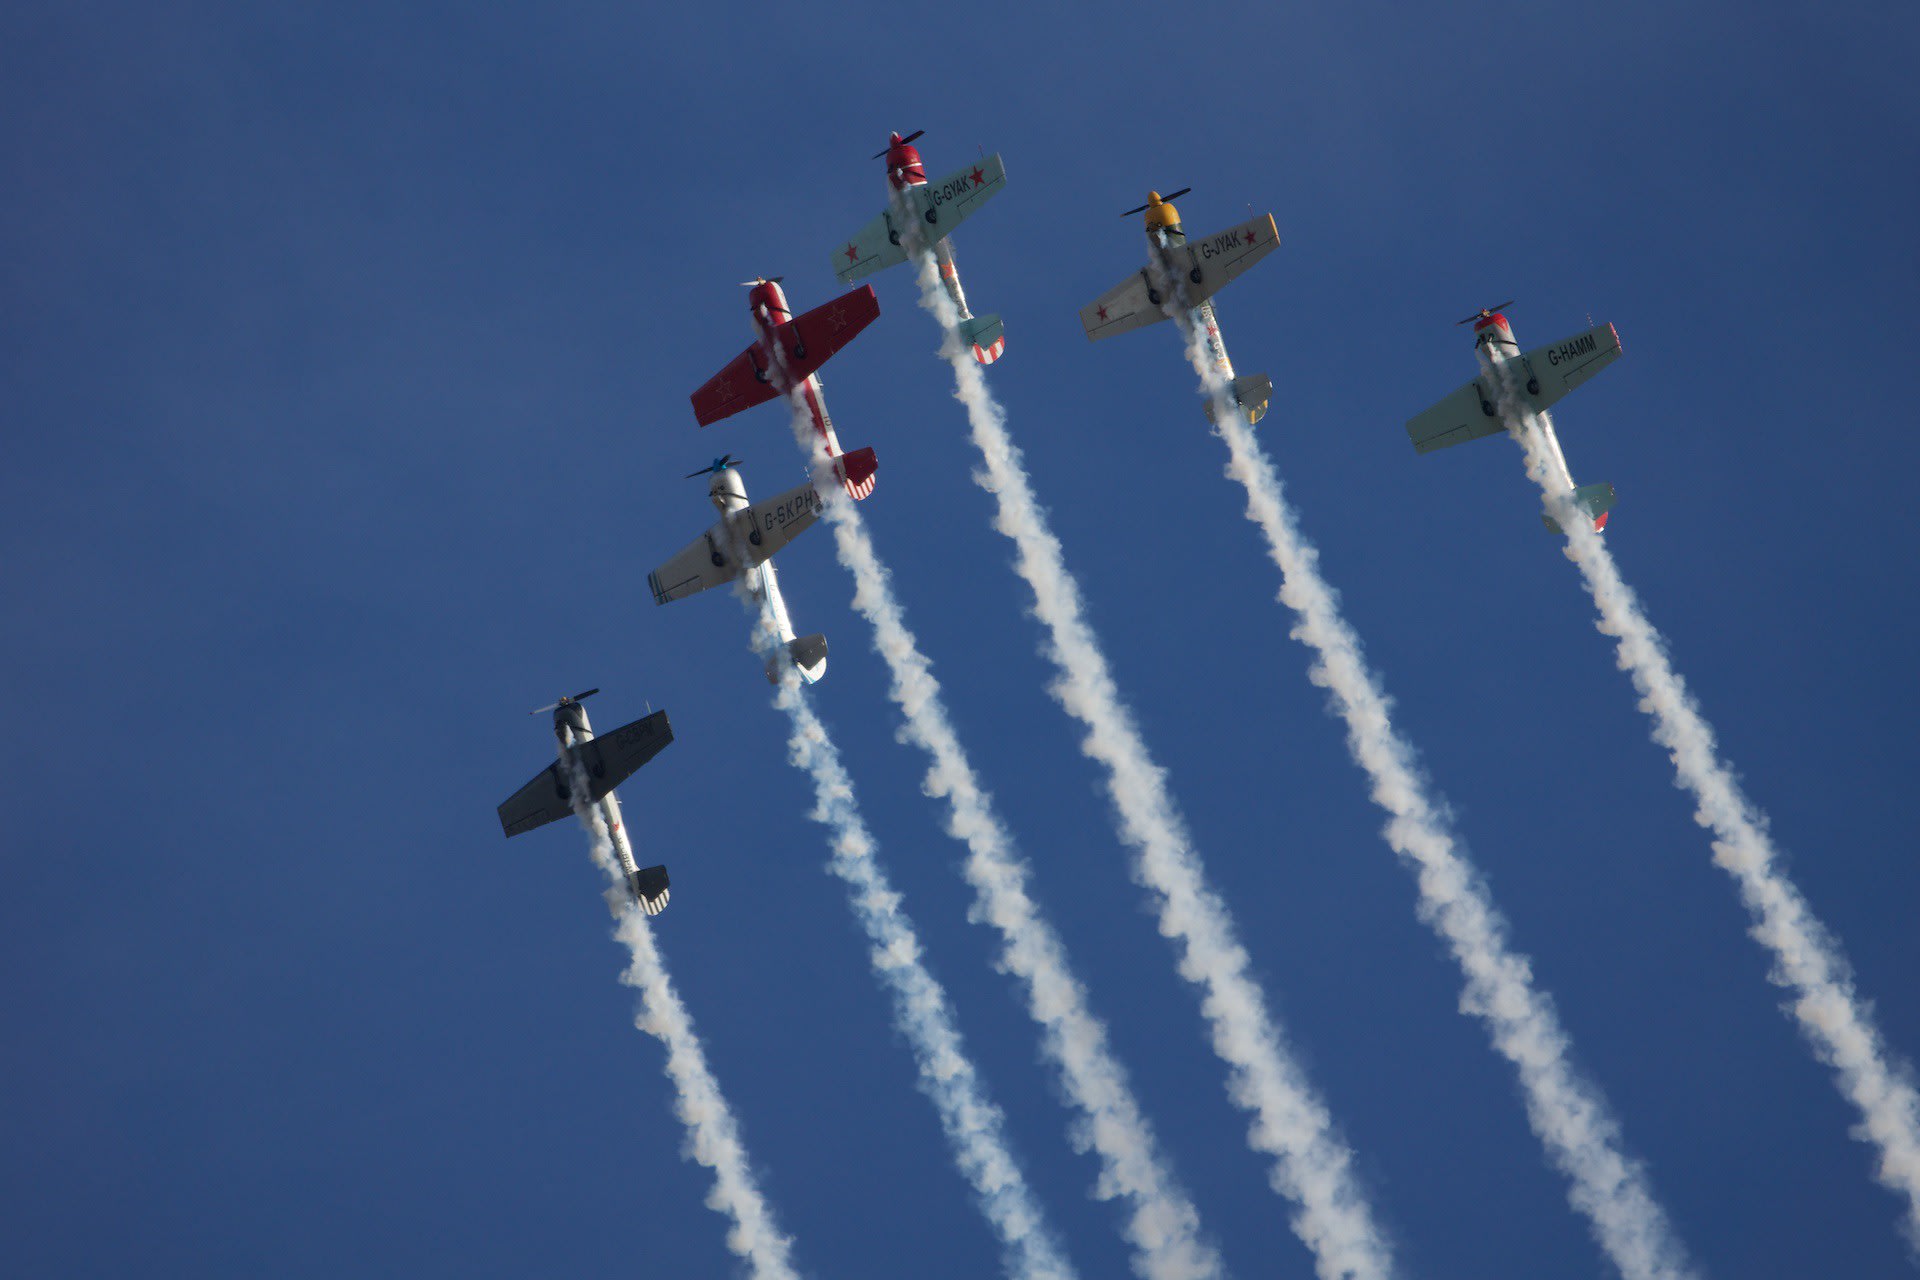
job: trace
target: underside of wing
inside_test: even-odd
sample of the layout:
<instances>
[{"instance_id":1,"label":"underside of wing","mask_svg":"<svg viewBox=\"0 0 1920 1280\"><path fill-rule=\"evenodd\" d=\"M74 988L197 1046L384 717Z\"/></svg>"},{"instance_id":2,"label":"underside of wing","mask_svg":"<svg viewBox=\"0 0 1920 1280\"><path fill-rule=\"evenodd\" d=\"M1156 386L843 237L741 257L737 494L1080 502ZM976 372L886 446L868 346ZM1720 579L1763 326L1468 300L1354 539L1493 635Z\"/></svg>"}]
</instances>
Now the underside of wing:
<instances>
[{"instance_id":1,"label":"underside of wing","mask_svg":"<svg viewBox=\"0 0 1920 1280\"><path fill-rule=\"evenodd\" d=\"M598 801L647 763L674 739L666 711L662 710L595 738L576 748L575 755L579 765L588 778L589 800Z\"/></svg>"},{"instance_id":2,"label":"underside of wing","mask_svg":"<svg viewBox=\"0 0 1920 1280\"><path fill-rule=\"evenodd\" d=\"M1142 270L1134 273L1080 311L1080 318L1091 341L1142 327L1167 318L1159 302L1151 296L1146 272Z\"/></svg>"},{"instance_id":3,"label":"underside of wing","mask_svg":"<svg viewBox=\"0 0 1920 1280\"><path fill-rule=\"evenodd\" d=\"M1546 409L1619 357L1622 348L1613 324L1603 324L1564 340L1527 353L1522 368L1530 371L1538 390L1529 385L1526 390L1535 409Z\"/></svg>"},{"instance_id":4,"label":"underside of wing","mask_svg":"<svg viewBox=\"0 0 1920 1280\"><path fill-rule=\"evenodd\" d=\"M1184 273L1183 285L1188 302L1197 303L1210 297L1278 246L1277 226L1270 214L1204 238L1189 238L1186 244L1171 251L1168 256L1170 266Z\"/></svg>"},{"instance_id":5,"label":"underside of wing","mask_svg":"<svg viewBox=\"0 0 1920 1280\"><path fill-rule=\"evenodd\" d=\"M898 234L890 221L890 213L883 213L865 226L849 241L835 252L833 262L835 273L843 283L850 284L857 279L905 260L906 254L899 241Z\"/></svg>"},{"instance_id":6,"label":"underside of wing","mask_svg":"<svg viewBox=\"0 0 1920 1280\"><path fill-rule=\"evenodd\" d=\"M662 710L591 740L573 750L573 763L587 777L588 802L598 802L674 740L667 713ZM572 771L557 761L540 772L497 809L505 835L510 837L571 815L572 811L569 778Z\"/></svg>"},{"instance_id":7,"label":"underside of wing","mask_svg":"<svg viewBox=\"0 0 1920 1280\"><path fill-rule=\"evenodd\" d=\"M568 816L571 812L567 788L563 785L557 760L537 775L497 808L505 836L510 837Z\"/></svg>"},{"instance_id":8,"label":"underside of wing","mask_svg":"<svg viewBox=\"0 0 1920 1280\"><path fill-rule=\"evenodd\" d=\"M931 241L950 233L966 218L1005 186L1006 176L1001 157L996 154L964 167L935 181L911 188L915 210L923 220L923 228Z\"/></svg>"},{"instance_id":9,"label":"underside of wing","mask_svg":"<svg viewBox=\"0 0 1920 1280\"><path fill-rule=\"evenodd\" d=\"M778 394L777 389L763 376L755 360L755 350L749 347L691 395L691 400L697 421L703 427L747 408L770 400Z\"/></svg>"},{"instance_id":10,"label":"underside of wing","mask_svg":"<svg viewBox=\"0 0 1920 1280\"><path fill-rule=\"evenodd\" d=\"M763 562L813 523L822 509L822 501L814 485L805 484L751 506L734 517L736 530L745 538L753 564Z\"/></svg>"},{"instance_id":11,"label":"underside of wing","mask_svg":"<svg viewBox=\"0 0 1920 1280\"><path fill-rule=\"evenodd\" d=\"M1503 425L1477 381L1466 384L1427 410L1407 422L1407 431L1418 453L1426 453L1504 431Z\"/></svg>"},{"instance_id":12,"label":"underside of wing","mask_svg":"<svg viewBox=\"0 0 1920 1280\"><path fill-rule=\"evenodd\" d=\"M879 315L878 300L872 286L863 286L803 314L779 329L779 338L786 355L786 375L796 383L815 372Z\"/></svg>"},{"instance_id":13,"label":"underside of wing","mask_svg":"<svg viewBox=\"0 0 1920 1280\"><path fill-rule=\"evenodd\" d=\"M649 575L648 582L656 604L664 604L730 581L738 575L740 567L731 552L723 526L716 524Z\"/></svg>"}]
</instances>

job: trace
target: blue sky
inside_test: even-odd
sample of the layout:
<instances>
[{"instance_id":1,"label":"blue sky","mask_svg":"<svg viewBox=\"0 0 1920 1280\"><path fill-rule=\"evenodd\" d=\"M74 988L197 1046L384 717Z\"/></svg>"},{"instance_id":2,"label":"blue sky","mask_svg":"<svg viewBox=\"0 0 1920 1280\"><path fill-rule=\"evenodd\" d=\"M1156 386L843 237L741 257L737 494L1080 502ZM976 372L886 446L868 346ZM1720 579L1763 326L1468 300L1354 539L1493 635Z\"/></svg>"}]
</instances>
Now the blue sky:
<instances>
[{"instance_id":1,"label":"blue sky","mask_svg":"<svg viewBox=\"0 0 1920 1280\"><path fill-rule=\"evenodd\" d=\"M780 272L797 307L830 296L829 252L880 207L886 131L916 129L935 172L997 149L1010 186L956 237L971 303L1006 317L1009 351L990 371L1120 678L1284 1022L1341 1124L1409 1276L1601 1275L1603 1264L1526 1128L1509 1070L1456 1008L1458 975L1424 926L1297 644L1171 328L1087 344L1074 311L1140 263L1144 190L1195 187L1180 207L1196 232L1272 209L1283 245L1218 302L1235 364L1277 385L1262 435L1426 766L1688 1247L1712 1275L1901 1275L1907 1259L1847 1107L1799 1042L1723 876L1504 440L1417 458L1400 424L1472 374L1463 314L1502 297L1525 345L1613 320L1627 354L1555 415L1576 476L1619 488L1609 541L1901 1055L1920 1049L1911 784L1916 752L1912 359L1920 14L1895 6L1334 7L899 10L857 6L749 15L626 6L96 6L14 7L0 21L0 393L10 459L0 478L8 689L0 1137L0 1254L17 1274L726 1274L722 1226L680 1144L657 1043L637 1032L582 837L562 828L503 842L492 808L551 756L536 704L593 684L603 727L667 706L679 741L622 791L643 859L672 866L676 893L658 935L802 1266L814 1276L993 1275L997 1265L873 982L735 605L720 594L656 609L643 578L711 518L692 469L732 449L756 494L798 483L803 468L777 408L697 430L685 398L750 336L739 279ZM867 518L970 746L1178 1170L1236 1275L1309 1275L1136 885L1043 663L927 319L898 272L876 279L884 315L824 372L840 438L882 459ZM984 930L965 921L966 893L825 537L782 555L794 622L834 644L818 700L1036 1188L1084 1276L1125 1274L1125 1254Z\"/></svg>"}]
</instances>

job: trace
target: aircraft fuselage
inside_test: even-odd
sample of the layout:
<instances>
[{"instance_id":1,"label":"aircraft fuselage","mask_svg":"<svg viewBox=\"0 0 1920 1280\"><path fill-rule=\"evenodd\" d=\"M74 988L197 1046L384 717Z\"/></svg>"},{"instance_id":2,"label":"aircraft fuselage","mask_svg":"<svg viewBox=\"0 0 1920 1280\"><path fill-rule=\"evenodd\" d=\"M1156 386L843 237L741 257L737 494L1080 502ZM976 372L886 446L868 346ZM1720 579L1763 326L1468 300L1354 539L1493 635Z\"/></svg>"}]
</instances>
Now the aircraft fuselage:
<instances>
[{"instance_id":1,"label":"aircraft fuselage","mask_svg":"<svg viewBox=\"0 0 1920 1280\"><path fill-rule=\"evenodd\" d=\"M603 798L593 803L606 829L621 875L636 898L642 898L638 868L624 824L617 796L610 789ZM594 735L586 712L579 702L566 702L554 709L554 727L562 769L570 768L570 749L593 739ZM578 784L569 779L570 787Z\"/></svg>"},{"instance_id":2,"label":"aircraft fuselage","mask_svg":"<svg viewBox=\"0 0 1920 1280\"><path fill-rule=\"evenodd\" d=\"M1519 401L1510 388L1529 385L1533 378L1505 316L1495 312L1475 322L1476 355L1482 370L1482 386L1509 432L1525 430L1527 425L1513 409ZM1569 491L1577 489L1549 416L1543 412L1533 415L1533 425L1540 432L1560 479Z\"/></svg>"},{"instance_id":3,"label":"aircraft fuselage","mask_svg":"<svg viewBox=\"0 0 1920 1280\"><path fill-rule=\"evenodd\" d=\"M794 318L780 285L772 281L764 281L753 286L749 295L750 308L757 335L758 356L755 364L766 370L768 380L784 395L797 395L808 411L814 428L824 443L829 457L838 457L842 452L824 403L824 395L817 375L810 374L796 383L788 376L785 355L775 332Z\"/></svg>"}]
</instances>

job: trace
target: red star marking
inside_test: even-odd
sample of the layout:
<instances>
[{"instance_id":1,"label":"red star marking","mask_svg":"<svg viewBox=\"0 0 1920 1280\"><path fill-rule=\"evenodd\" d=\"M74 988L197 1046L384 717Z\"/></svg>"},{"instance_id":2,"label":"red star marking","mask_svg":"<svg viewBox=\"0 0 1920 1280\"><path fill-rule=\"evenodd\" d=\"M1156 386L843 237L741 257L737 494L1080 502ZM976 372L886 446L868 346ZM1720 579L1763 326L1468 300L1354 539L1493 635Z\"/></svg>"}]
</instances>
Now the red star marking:
<instances>
[{"instance_id":1,"label":"red star marking","mask_svg":"<svg viewBox=\"0 0 1920 1280\"><path fill-rule=\"evenodd\" d=\"M1105 306L1097 307L1097 315L1100 320L1104 322L1107 318L1107 309Z\"/></svg>"},{"instance_id":2,"label":"red star marking","mask_svg":"<svg viewBox=\"0 0 1920 1280\"><path fill-rule=\"evenodd\" d=\"M843 307L837 306L829 312L827 317L833 331L837 332L847 327L848 322L845 316Z\"/></svg>"},{"instance_id":3,"label":"red star marking","mask_svg":"<svg viewBox=\"0 0 1920 1280\"><path fill-rule=\"evenodd\" d=\"M857 261L858 257L858 252L856 246L851 243L846 248L845 253L848 258L850 263Z\"/></svg>"},{"instance_id":4,"label":"red star marking","mask_svg":"<svg viewBox=\"0 0 1920 1280\"><path fill-rule=\"evenodd\" d=\"M984 185L985 181L984 173L982 168L977 166L971 173L971 180L974 185Z\"/></svg>"}]
</instances>

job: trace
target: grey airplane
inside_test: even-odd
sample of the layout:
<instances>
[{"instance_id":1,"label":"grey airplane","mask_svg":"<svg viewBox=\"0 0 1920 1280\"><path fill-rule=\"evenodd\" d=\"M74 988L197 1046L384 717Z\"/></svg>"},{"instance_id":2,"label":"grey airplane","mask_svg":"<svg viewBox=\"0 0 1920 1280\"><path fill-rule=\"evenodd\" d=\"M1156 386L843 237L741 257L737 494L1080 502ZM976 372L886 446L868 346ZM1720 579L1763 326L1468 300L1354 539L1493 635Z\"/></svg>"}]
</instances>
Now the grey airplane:
<instances>
[{"instance_id":1,"label":"grey airplane","mask_svg":"<svg viewBox=\"0 0 1920 1280\"><path fill-rule=\"evenodd\" d=\"M656 915L667 906L669 882L666 866L637 867L614 788L647 763L674 739L666 711L658 711L600 737L595 737L581 701L600 691L593 688L532 712L552 711L559 758L497 808L505 835L510 837L572 815L574 786L585 786L584 803L596 807L606 828L623 877L638 906L649 915Z\"/></svg>"}]
</instances>

